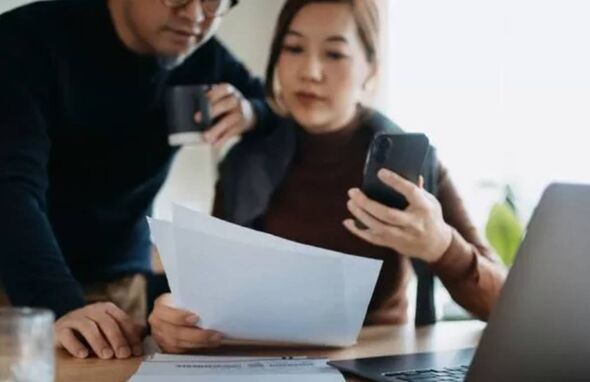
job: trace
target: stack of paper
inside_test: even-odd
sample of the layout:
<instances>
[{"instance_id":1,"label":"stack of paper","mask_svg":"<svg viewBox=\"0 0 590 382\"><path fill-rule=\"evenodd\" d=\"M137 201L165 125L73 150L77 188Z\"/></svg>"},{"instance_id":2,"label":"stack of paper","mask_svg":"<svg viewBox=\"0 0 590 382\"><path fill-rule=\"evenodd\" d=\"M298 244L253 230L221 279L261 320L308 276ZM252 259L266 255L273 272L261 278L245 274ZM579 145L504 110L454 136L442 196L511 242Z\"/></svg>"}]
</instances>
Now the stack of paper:
<instances>
[{"instance_id":1,"label":"stack of paper","mask_svg":"<svg viewBox=\"0 0 590 382\"><path fill-rule=\"evenodd\" d=\"M180 307L196 313L201 319L198 324L202 328L219 331L227 338L333 346L349 346L356 342L378 276L382 261L343 254L286 240L275 236L241 227L176 205L173 211L173 222L154 220L149 221L154 242L158 248L176 304Z\"/></svg>"},{"instance_id":2,"label":"stack of paper","mask_svg":"<svg viewBox=\"0 0 590 382\"><path fill-rule=\"evenodd\" d=\"M244 381L263 382L297 382L301 381L312 382L345 382L339 371L329 366L326 359L279 357L219 357L197 356L173 356L156 354L145 359L137 372L130 381L135 382L161 381L174 382L188 381L225 382Z\"/></svg>"}]
</instances>

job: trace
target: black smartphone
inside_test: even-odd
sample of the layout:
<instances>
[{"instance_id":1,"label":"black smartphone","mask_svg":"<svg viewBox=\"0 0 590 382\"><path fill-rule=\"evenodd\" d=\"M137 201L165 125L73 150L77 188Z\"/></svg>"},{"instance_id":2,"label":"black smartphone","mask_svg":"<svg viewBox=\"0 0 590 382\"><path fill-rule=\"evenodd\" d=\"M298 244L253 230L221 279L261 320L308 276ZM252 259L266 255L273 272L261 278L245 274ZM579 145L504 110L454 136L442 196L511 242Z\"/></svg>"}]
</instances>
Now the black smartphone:
<instances>
[{"instance_id":1,"label":"black smartphone","mask_svg":"<svg viewBox=\"0 0 590 382\"><path fill-rule=\"evenodd\" d=\"M403 134L382 134L375 137L370 146L364 168L362 191L370 198L387 206L403 210L408 204L404 196L383 183L377 176L379 170L384 168L392 171L413 183L418 184L423 165L430 148L429 140L426 135L417 133L405 133Z\"/></svg>"}]
</instances>

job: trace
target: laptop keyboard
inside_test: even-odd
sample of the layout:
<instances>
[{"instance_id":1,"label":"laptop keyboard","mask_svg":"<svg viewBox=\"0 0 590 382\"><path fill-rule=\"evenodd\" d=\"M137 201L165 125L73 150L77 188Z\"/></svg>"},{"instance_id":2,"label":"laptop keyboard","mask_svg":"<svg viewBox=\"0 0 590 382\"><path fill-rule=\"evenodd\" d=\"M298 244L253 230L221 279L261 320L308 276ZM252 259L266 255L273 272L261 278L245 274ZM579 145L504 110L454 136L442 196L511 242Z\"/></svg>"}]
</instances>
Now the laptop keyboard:
<instances>
[{"instance_id":1,"label":"laptop keyboard","mask_svg":"<svg viewBox=\"0 0 590 382\"><path fill-rule=\"evenodd\" d=\"M417 382L463 382L468 370L468 365L463 365L457 367L438 369L433 369L415 370L400 372L388 372L381 374L392 381Z\"/></svg>"}]
</instances>

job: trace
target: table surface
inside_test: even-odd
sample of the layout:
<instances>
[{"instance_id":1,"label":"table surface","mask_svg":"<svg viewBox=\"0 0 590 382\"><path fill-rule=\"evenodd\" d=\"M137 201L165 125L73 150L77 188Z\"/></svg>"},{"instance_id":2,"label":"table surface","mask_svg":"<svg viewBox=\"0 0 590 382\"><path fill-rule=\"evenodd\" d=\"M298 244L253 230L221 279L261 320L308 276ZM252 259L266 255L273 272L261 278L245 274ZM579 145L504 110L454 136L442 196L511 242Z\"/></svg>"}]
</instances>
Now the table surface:
<instances>
[{"instance_id":1,"label":"table surface","mask_svg":"<svg viewBox=\"0 0 590 382\"><path fill-rule=\"evenodd\" d=\"M311 347L303 348L276 348L236 346L224 346L213 351L209 350L201 355L277 356L302 356L325 357L334 360L441 350L457 349L476 346L486 324L478 321L461 321L459 322L440 322L435 325L417 328L412 324L401 326L378 326L363 328L357 344L349 348L337 349L315 348ZM125 360L102 360L94 358L83 360L75 359L69 356L62 350L56 350L57 382L91 381L100 382L111 382L126 381L133 375L140 365L142 358L132 358Z\"/></svg>"}]
</instances>

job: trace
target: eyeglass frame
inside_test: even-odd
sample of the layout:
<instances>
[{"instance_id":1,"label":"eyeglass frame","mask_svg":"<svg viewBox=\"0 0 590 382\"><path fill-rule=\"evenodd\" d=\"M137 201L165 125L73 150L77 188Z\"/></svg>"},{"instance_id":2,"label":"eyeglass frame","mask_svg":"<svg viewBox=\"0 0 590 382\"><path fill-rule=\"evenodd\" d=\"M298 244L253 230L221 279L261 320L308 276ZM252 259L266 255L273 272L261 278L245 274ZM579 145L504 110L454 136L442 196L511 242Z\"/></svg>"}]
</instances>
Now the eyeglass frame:
<instances>
[{"instance_id":1,"label":"eyeglass frame","mask_svg":"<svg viewBox=\"0 0 590 382\"><path fill-rule=\"evenodd\" d=\"M203 7L203 13L209 18L213 18L222 17L226 15L230 10L238 4L239 0L230 0L230 5L226 10L221 13L217 13L211 14L207 12L206 8ZM185 6L194 0L181 0L176 3L172 4L171 5L170 0L161 0L162 4L163 4L167 7L174 9L180 8ZM225 0L220 0L220 6L223 1ZM201 1L208 1L206 0L198 0Z\"/></svg>"}]
</instances>

